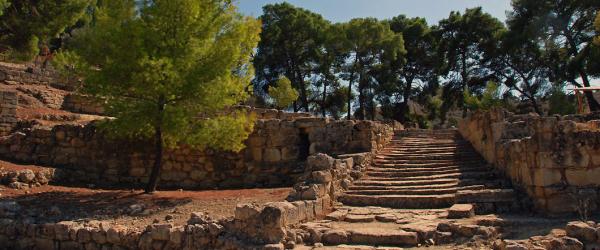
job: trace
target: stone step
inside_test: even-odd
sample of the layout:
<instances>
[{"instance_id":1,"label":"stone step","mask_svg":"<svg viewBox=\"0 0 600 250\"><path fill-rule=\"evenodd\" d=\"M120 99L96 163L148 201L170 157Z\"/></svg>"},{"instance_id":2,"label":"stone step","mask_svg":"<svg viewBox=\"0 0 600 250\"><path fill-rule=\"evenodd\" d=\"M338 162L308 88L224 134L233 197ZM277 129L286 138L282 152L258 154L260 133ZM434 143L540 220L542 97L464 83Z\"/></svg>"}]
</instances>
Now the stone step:
<instances>
[{"instance_id":1,"label":"stone step","mask_svg":"<svg viewBox=\"0 0 600 250\"><path fill-rule=\"evenodd\" d=\"M440 153L476 153L471 149L467 148L451 147L448 147L444 148L436 148L424 149L402 148L387 148L380 151L380 153L394 153L415 154Z\"/></svg>"},{"instance_id":2,"label":"stone step","mask_svg":"<svg viewBox=\"0 0 600 250\"><path fill-rule=\"evenodd\" d=\"M384 230L377 228L365 228L361 229L354 229L349 231L350 236L348 244L366 245L383 246L391 246L412 247L417 246L418 242L418 234L415 232L409 232L398 229L396 230Z\"/></svg>"},{"instance_id":3,"label":"stone step","mask_svg":"<svg viewBox=\"0 0 600 250\"><path fill-rule=\"evenodd\" d=\"M403 160L396 160L374 159L374 167L385 168L425 168L448 167L461 167L484 166L488 164L484 161L478 160L463 161L457 160L431 160L426 162L422 161L418 162L417 161Z\"/></svg>"},{"instance_id":4,"label":"stone step","mask_svg":"<svg viewBox=\"0 0 600 250\"><path fill-rule=\"evenodd\" d=\"M353 191L362 190L412 190L429 189L427 188L434 189L438 189L457 188L457 190L460 186L458 182L454 182L450 183L447 183L427 185L400 186L393 186L371 185L354 185L349 187L349 190Z\"/></svg>"},{"instance_id":5,"label":"stone step","mask_svg":"<svg viewBox=\"0 0 600 250\"><path fill-rule=\"evenodd\" d=\"M458 179L442 179L426 180L404 181L380 181L362 180L362 179L357 181L352 185L359 186L413 186L426 185L443 184L454 183L458 184L459 183Z\"/></svg>"},{"instance_id":6,"label":"stone step","mask_svg":"<svg viewBox=\"0 0 600 250\"><path fill-rule=\"evenodd\" d=\"M391 176L372 176L368 174L363 180L391 181L396 180L406 181L421 180L449 179L478 179L487 180L497 177L493 172L466 172L462 173L457 173L437 174L414 176L403 177Z\"/></svg>"},{"instance_id":7,"label":"stone step","mask_svg":"<svg viewBox=\"0 0 600 250\"><path fill-rule=\"evenodd\" d=\"M450 194L455 194L460 190L457 188L447 188L443 189L437 188L433 188L425 189L415 189L393 190L376 190L378 189L372 190L351 190L346 192L346 194L359 195L429 195Z\"/></svg>"},{"instance_id":8,"label":"stone step","mask_svg":"<svg viewBox=\"0 0 600 250\"><path fill-rule=\"evenodd\" d=\"M406 177L421 176L432 175L447 174L462 173L489 172L489 169L486 167L443 167L438 168L397 168L370 168L366 173L367 176L380 177Z\"/></svg>"},{"instance_id":9,"label":"stone step","mask_svg":"<svg viewBox=\"0 0 600 250\"><path fill-rule=\"evenodd\" d=\"M457 202L462 203L486 203L505 202L509 202L514 201L515 197L514 190L512 189L485 189L481 190L463 190L456 193Z\"/></svg>"},{"instance_id":10,"label":"stone step","mask_svg":"<svg viewBox=\"0 0 600 250\"><path fill-rule=\"evenodd\" d=\"M338 198L343 204L353 206L377 206L395 208L417 209L424 208L447 208L455 204L456 198L455 194L429 195L362 195L344 194Z\"/></svg>"},{"instance_id":11,"label":"stone step","mask_svg":"<svg viewBox=\"0 0 600 250\"><path fill-rule=\"evenodd\" d=\"M484 185L470 185L468 186L464 185L460 185L460 183L450 183L448 184L422 185L420 186L353 186L349 187L349 191L373 190L395 190L400 191L411 190L444 189L450 189L454 188L458 191L465 190L482 190L487 187Z\"/></svg>"},{"instance_id":12,"label":"stone step","mask_svg":"<svg viewBox=\"0 0 600 250\"><path fill-rule=\"evenodd\" d=\"M425 153L419 152L408 152L404 153L404 152L400 153L396 152L381 152L377 155L379 156L388 157L404 157L417 158L417 159L421 157L447 157L456 158L471 157L475 157L479 158L481 156L480 155L476 153L471 151L470 152L464 151L466 152L429 152Z\"/></svg>"},{"instance_id":13,"label":"stone step","mask_svg":"<svg viewBox=\"0 0 600 250\"><path fill-rule=\"evenodd\" d=\"M453 154L443 155L432 154L424 155L388 155L380 154L376 156L376 159L389 160L389 161L398 160L422 161L448 160L458 160L465 161L476 160L483 161L483 158L480 156L475 154L467 155L451 155Z\"/></svg>"}]
</instances>

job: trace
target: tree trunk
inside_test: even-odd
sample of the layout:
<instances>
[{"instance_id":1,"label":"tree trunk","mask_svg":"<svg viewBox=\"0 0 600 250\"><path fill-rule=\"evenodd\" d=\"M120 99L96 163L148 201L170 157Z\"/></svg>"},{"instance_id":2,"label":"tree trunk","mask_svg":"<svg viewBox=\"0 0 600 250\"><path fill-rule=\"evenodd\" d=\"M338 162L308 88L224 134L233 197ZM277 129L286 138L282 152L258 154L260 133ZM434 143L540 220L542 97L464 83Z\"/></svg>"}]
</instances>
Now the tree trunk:
<instances>
[{"instance_id":1,"label":"tree trunk","mask_svg":"<svg viewBox=\"0 0 600 250\"><path fill-rule=\"evenodd\" d=\"M594 97L593 93L589 91L585 91L585 95L587 100L588 100L588 105L591 112L598 111L600 111L600 105L596 100ZM586 87L590 87L591 86L589 80L588 75L584 72L580 70L580 75L583 81L583 85Z\"/></svg>"},{"instance_id":2,"label":"tree trunk","mask_svg":"<svg viewBox=\"0 0 600 250\"><path fill-rule=\"evenodd\" d=\"M413 78L404 78L407 79L405 88L403 94L403 102L400 107L400 122L403 123L407 121L408 107L411 92L412 88L412 84Z\"/></svg>"},{"instance_id":3,"label":"tree trunk","mask_svg":"<svg viewBox=\"0 0 600 250\"><path fill-rule=\"evenodd\" d=\"M364 89L363 75L361 72L359 80L359 85L358 89L359 93L359 115L358 119L361 120L365 120L366 115L366 111L364 93L363 95Z\"/></svg>"},{"instance_id":4,"label":"tree trunk","mask_svg":"<svg viewBox=\"0 0 600 250\"><path fill-rule=\"evenodd\" d=\"M347 118L349 121L352 117L351 112L352 93L352 78L349 82L348 89L348 93L347 114Z\"/></svg>"},{"instance_id":5,"label":"tree trunk","mask_svg":"<svg viewBox=\"0 0 600 250\"><path fill-rule=\"evenodd\" d=\"M323 83L324 87L323 91L323 95L321 105L322 113L323 117L326 117L325 102L326 102L327 92L327 81L326 79Z\"/></svg>"},{"instance_id":6,"label":"tree trunk","mask_svg":"<svg viewBox=\"0 0 600 250\"><path fill-rule=\"evenodd\" d=\"M155 192L157 187L160 174L162 168L163 146L162 131L160 126L155 128L155 159L149 181L145 189L145 193L150 194Z\"/></svg>"}]
</instances>

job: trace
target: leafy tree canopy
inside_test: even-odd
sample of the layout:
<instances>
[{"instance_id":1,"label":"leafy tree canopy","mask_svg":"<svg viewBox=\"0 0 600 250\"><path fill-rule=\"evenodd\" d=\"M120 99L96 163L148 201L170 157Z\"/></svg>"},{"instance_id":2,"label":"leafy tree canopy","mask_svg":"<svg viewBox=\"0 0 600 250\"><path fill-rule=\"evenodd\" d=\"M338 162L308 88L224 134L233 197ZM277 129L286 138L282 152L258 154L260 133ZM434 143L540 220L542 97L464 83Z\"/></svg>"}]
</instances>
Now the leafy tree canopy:
<instances>
[{"instance_id":1,"label":"leafy tree canopy","mask_svg":"<svg viewBox=\"0 0 600 250\"><path fill-rule=\"evenodd\" d=\"M79 31L70 46L87 67L82 67L85 80L84 92L107 100L107 113L116 118L106 123L108 130L118 136L125 136L154 139L156 146L156 161L146 192L154 192L160 170L163 145L174 146L181 142L191 146L238 151L244 147L243 142L252 130L252 120L245 113L224 110L243 101L249 96L246 89L253 75L250 59L251 54L259 40L260 22L255 19L241 16L230 2L225 0L162 0L146 1L136 7L133 0L108 1L98 9L95 23Z\"/></svg>"},{"instance_id":2,"label":"leafy tree canopy","mask_svg":"<svg viewBox=\"0 0 600 250\"><path fill-rule=\"evenodd\" d=\"M483 12L481 8L474 8L472 9L467 9L464 14L457 12L452 12L448 18L440 21L439 26L436 32L440 38L439 55L443 61L441 71L446 77L444 88L445 107L448 108L455 103L462 107L464 94L462 93L467 89L471 92L479 93L487 82L495 79L494 72L489 68L490 53L496 47L500 36L505 30L504 25L497 19L488 14Z\"/></svg>"},{"instance_id":3,"label":"leafy tree canopy","mask_svg":"<svg viewBox=\"0 0 600 250\"><path fill-rule=\"evenodd\" d=\"M304 9L295 7L288 3L266 5L263 9L264 13L261 17L262 25L261 38L254 61L254 65L257 70L255 82L259 94L263 91L267 90L269 85L274 85L282 75L288 78L291 82L293 87L300 92L300 103L294 105L294 109L298 110L301 106L305 111L309 111L309 95L308 91L309 82L307 81L315 71L315 64L321 51L323 40L323 34L329 23L319 15Z\"/></svg>"},{"instance_id":4,"label":"leafy tree canopy","mask_svg":"<svg viewBox=\"0 0 600 250\"><path fill-rule=\"evenodd\" d=\"M283 77L277 81L277 86L269 86L269 94L274 100L275 105L279 108L283 109L290 106L294 102L298 99L298 92L292 87L289 79Z\"/></svg>"},{"instance_id":5,"label":"leafy tree canopy","mask_svg":"<svg viewBox=\"0 0 600 250\"><path fill-rule=\"evenodd\" d=\"M84 14L86 9L92 2L92 0L74 0L52 1L24 0L9 0L0 2L0 7L8 6L0 17L0 44L11 59L18 61L26 61L30 60L38 53L40 46L48 45L49 40L56 37L68 27L76 23Z\"/></svg>"}]
</instances>

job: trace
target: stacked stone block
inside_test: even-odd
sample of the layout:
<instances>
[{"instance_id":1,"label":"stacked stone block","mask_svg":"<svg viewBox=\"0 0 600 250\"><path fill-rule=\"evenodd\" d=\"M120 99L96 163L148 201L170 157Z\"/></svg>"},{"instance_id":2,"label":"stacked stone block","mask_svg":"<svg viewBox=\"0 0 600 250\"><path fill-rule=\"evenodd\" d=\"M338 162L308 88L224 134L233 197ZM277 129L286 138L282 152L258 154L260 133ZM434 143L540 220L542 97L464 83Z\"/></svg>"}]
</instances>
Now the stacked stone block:
<instances>
[{"instance_id":1,"label":"stacked stone block","mask_svg":"<svg viewBox=\"0 0 600 250\"><path fill-rule=\"evenodd\" d=\"M460 123L459 129L462 135L473 144L474 148L482 154L488 162L492 163L526 191L533 200L536 210L552 214L572 212L579 210L585 205L588 211L593 211L598 209L600 201L600 130L598 126L600 122L595 115L587 116L542 117L535 115L514 115L503 110L493 110L489 112L480 112L472 114Z\"/></svg>"},{"instance_id":2,"label":"stacked stone block","mask_svg":"<svg viewBox=\"0 0 600 250\"><path fill-rule=\"evenodd\" d=\"M303 148L308 154L325 153L333 155L376 151L393 138L393 131L390 126L368 121L334 121L322 118L299 118L290 120L272 119L258 120L255 129L246 142L246 148L240 152L229 152L194 149L184 146L165 152L161 182L162 188L210 189L214 188L269 187L291 186L304 171L304 161ZM66 182L95 183L102 185L138 185L147 182L153 161L153 156L150 144L143 141L109 140L100 133L93 124L84 126L80 125L62 125L51 128L38 128L13 135L0 141L0 156L10 160L56 167L67 171L61 171ZM302 137L309 139L303 142Z\"/></svg>"},{"instance_id":3,"label":"stacked stone block","mask_svg":"<svg viewBox=\"0 0 600 250\"><path fill-rule=\"evenodd\" d=\"M16 92L4 91L0 91L0 136L4 136L8 135L17 123L16 111L18 103L17 95Z\"/></svg>"}]
</instances>

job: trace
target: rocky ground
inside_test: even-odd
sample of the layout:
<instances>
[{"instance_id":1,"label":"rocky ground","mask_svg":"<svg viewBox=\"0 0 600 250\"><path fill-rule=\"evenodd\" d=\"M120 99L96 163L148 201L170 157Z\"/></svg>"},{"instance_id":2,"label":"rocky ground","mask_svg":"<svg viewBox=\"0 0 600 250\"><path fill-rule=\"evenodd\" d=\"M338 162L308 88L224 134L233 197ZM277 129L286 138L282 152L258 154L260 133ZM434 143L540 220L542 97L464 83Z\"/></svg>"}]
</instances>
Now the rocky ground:
<instances>
[{"instance_id":1,"label":"rocky ground","mask_svg":"<svg viewBox=\"0 0 600 250\"><path fill-rule=\"evenodd\" d=\"M213 218L222 218L232 216L238 203L264 203L284 200L290 191L288 188L268 189L223 190L197 191L160 191L152 195L143 194L143 190L110 190L76 187L69 187L49 185L22 189L12 189L5 186L0 186L0 217L17 217L38 222L56 222L68 220L79 221L99 220L132 227L144 227L156 222L164 223L168 222L177 225L184 225L192 212L205 212ZM18 170L27 169L35 170L44 168L39 166L27 165L23 166L0 161L0 169Z\"/></svg>"}]
</instances>

